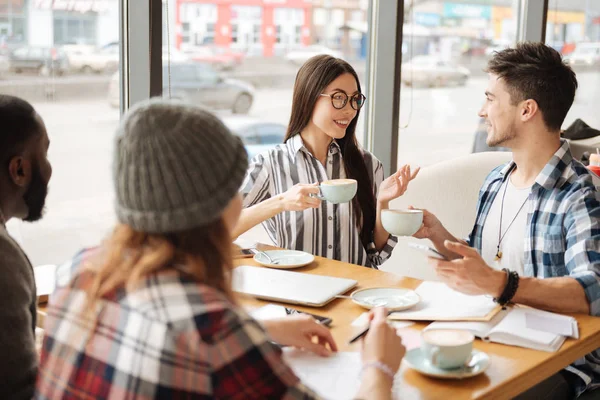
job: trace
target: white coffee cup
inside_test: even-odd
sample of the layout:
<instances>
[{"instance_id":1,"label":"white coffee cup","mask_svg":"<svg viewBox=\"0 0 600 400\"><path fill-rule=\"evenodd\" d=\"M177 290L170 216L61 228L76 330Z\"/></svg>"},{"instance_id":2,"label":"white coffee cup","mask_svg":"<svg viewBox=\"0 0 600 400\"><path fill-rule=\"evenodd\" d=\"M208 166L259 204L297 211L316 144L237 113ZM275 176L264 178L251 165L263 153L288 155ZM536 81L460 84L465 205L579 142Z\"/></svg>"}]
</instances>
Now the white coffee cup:
<instances>
[{"instance_id":1,"label":"white coffee cup","mask_svg":"<svg viewBox=\"0 0 600 400\"><path fill-rule=\"evenodd\" d=\"M319 186L320 194L314 197L336 204L349 202L353 199L357 191L357 181L353 179L334 179L321 182Z\"/></svg>"},{"instance_id":2,"label":"white coffee cup","mask_svg":"<svg viewBox=\"0 0 600 400\"><path fill-rule=\"evenodd\" d=\"M470 361L473 347L474 335L469 331L457 329L434 329L424 331L421 336L422 341L421 350L424 357L434 366L443 369L450 369L461 368Z\"/></svg>"},{"instance_id":3,"label":"white coffee cup","mask_svg":"<svg viewBox=\"0 0 600 400\"><path fill-rule=\"evenodd\" d=\"M423 212L420 210L383 209L381 213L381 221L385 230L393 235L400 236L411 236L419 230L423 222Z\"/></svg>"}]
</instances>

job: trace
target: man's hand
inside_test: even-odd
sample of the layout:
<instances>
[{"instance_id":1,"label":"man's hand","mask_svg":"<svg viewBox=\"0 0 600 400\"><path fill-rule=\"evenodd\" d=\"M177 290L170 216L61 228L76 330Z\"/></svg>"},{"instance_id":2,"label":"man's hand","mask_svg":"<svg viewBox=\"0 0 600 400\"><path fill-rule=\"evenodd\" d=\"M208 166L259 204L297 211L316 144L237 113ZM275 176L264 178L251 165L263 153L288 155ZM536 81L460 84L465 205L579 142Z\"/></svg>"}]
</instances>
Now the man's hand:
<instances>
[{"instance_id":1,"label":"man's hand","mask_svg":"<svg viewBox=\"0 0 600 400\"><path fill-rule=\"evenodd\" d=\"M463 257L450 261L446 261L430 258L430 263L435 269L438 276L450 287L460 292L470 295L483 295L487 294L496 297L500 296L506 284L506 273L503 271L497 271L486 264L479 254L476 249L457 242L444 241L444 245L448 250Z\"/></svg>"}]
</instances>

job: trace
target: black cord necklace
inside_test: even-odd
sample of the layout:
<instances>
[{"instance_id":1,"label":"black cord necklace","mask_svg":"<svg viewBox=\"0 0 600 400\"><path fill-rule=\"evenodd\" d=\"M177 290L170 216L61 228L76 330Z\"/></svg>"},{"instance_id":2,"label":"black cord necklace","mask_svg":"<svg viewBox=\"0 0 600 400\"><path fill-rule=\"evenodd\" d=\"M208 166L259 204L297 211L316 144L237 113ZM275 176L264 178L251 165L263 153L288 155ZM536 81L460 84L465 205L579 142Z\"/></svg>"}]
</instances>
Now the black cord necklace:
<instances>
[{"instance_id":1,"label":"black cord necklace","mask_svg":"<svg viewBox=\"0 0 600 400\"><path fill-rule=\"evenodd\" d=\"M529 196L527 196L525 200L515 215L503 235L502 232L502 226L503 214L504 202L506 193L510 178L510 174L506 180L506 184L504 190L502 198L501 207L500 221L499 225L498 238L497 252L495 258L496 262L502 259L503 254L500 250L501 243L506 234L527 202Z\"/></svg>"}]
</instances>

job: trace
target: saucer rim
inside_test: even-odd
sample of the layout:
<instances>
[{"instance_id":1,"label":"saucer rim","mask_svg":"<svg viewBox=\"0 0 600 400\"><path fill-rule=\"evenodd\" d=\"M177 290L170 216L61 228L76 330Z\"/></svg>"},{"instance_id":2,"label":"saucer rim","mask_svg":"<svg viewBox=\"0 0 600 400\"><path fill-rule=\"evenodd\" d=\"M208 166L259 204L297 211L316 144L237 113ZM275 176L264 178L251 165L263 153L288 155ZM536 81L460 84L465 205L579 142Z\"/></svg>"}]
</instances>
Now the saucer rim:
<instances>
[{"instance_id":1,"label":"saucer rim","mask_svg":"<svg viewBox=\"0 0 600 400\"><path fill-rule=\"evenodd\" d=\"M279 269L290 269L299 268L310 264L315 261L315 257L313 254L300 250L278 249L273 250L264 250L264 252L268 254L275 253L281 254L282 253L291 253L301 255L306 257L306 261L294 264L272 264L268 262L262 260L261 254L259 252L253 256L253 260L261 265L265 267Z\"/></svg>"},{"instance_id":2,"label":"saucer rim","mask_svg":"<svg viewBox=\"0 0 600 400\"><path fill-rule=\"evenodd\" d=\"M464 372L460 372L456 370L446 370L436 367L432 367L441 372L438 373L427 371L417 367L411 363L407 357L411 353L421 352L421 346L419 346L406 352L406 354L402 362L407 364L406 365L410 368L426 376L443 379L464 379L474 377L485 373L491 364L490 356L485 351L473 349L471 353L473 355L481 353L485 355L485 359L480 362L485 362L480 371L470 373Z\"/></svg>"},{"instance_id":3,"label":"saucer rim","mask_svg":"<svg viewBox=\"0 0 600 400\"><path fill-rule=\"evenodd\" d=\"M422 300L420 295L414 290L406 288L398 287L380 286L382 287L376 287L364 288L358 289L351 293L351 297L353 302L358 305L362 307L367 309L371 309L377 307L366 303L362 302L355 298L355 295L359 293L371 290L386 289L399 290L403 290L407 292L407 293L411 292L417 297L417 301L413 304L398 307L388 308L389 311L402 311L410 309L414 307L419 304Z\"/></svg>"}]
</instances>

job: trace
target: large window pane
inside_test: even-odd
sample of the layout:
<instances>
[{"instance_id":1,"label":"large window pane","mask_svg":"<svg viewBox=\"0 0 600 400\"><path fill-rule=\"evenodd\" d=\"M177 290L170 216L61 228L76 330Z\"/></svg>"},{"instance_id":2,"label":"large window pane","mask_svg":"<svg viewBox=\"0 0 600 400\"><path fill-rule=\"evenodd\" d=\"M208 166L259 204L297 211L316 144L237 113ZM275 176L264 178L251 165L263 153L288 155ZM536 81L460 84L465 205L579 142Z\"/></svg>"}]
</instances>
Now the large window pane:
<instances>
[{"instance_id":1,"label":"large window pane","mask_svg":"<svg viewBox=\"0 0 600 400\"><path fill-rule=\"evenodd\" d=\"M170 74L165 71L164 94L216 110L230 128L245 138L248 151L251 156L282 141L290 115L293 85L298 68L313 55L326 53L342 57L351 63L359 74L364 89L368 1L354 0L281 0L274 2L259 0L233 0L225 2L214 0L169 0L163 28L169 34L162 37L170 42L163 45L171 50L163 60L166 69L169 63L166 57L170 54ZM191 66L196 71L194 80L189 80L183 70ZM364 124L360 120L357 136L362 140Z\"/></svg>"},{"instance_id":2,"label":"large window pane","mask_svg":"<svg viewBox=\"0 0 600 400\"><path fill-rule=\"evenodd\" d=\"M550 0L548 9L546 33L546 42L562 53L564 57L576 72L579 85L575 101L562 127L568 128L576 119L580 119L596 129L600 130L600 114L597 110L600 100L600 2L594 1ZM574 144L589 147L590 151L600 146L600 137L583 140L579 140Z\"/></svg>"},{"instance_id":3,"label":"large window pane","mask_svg":"<svg viewBox=\"0 0 600 400\"><path fill-rule=\"evenodd\" d=\"M457 1L432 0L428 1L405 1L405 19L402 50L403 54L399 145L399 164L409 163L423 166L467 154L472 151L474 138L479 122L478 111L484 99L487 77L483 70L492 52L515 43L517 0Z\"/></svg>"},{"instance_id":4,"label":"large window pane","mask_svg":"<svg viewBox=\"0 0 600 400\"><path fill-rule=\"evenodd\" d=\"M114 134L119 120L119 93L118 76L114 75L119 63L119 0L51 2L9 0L8 13L5 0L0 8L0 54L6 54L11 70L4 75L0 70L0 92L20 96L31 102L45 122L51 142L49 156L53 169L44 219L32 224L11 220L8 225L10 231L22 244L33 264L60 263L68 259L81 247L98 244L109 228L114 224L111 164Z\"/></svg>"}]
</instances>

